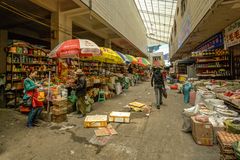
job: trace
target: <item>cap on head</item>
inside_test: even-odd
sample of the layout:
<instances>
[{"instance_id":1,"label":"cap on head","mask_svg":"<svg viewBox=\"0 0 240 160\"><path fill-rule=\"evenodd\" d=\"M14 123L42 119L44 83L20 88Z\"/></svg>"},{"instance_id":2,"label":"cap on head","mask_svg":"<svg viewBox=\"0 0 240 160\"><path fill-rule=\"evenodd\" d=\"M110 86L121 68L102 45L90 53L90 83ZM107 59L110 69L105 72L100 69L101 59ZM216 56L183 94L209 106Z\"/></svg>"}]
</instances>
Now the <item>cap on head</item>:
<instances>
[{"instance_id":1,"label":"cap on head","mask_svg":"<svg viewBox=\"0 0 240 160\"><path fill-rule=\"evenodd\" d=\"M80 69L79 69L74 73L77 75L84 75L84 72Z\"/></svg>"}]
</instances>

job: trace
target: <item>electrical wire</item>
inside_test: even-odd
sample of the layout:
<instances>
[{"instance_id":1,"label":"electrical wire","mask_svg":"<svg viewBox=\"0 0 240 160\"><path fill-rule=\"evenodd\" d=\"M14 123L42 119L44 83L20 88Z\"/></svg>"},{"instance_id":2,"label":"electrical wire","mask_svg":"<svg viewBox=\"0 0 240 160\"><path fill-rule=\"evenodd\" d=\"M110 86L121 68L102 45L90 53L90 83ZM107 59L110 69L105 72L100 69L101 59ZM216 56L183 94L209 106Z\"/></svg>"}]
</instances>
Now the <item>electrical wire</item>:
<instances>
[{"instance_id":1,"label":"electrical wire","mask_svg":"<svg viewBox=\"0 0 240 160\"><path fill-rule=\"evenodd\" d=\"M4 2L0 2L2 3L10 8L14 9L15 10L24 14L28 14L34 17L45 20L46 19L42 17L34 14L30 12L24 11L22 11L15 7Z\"/></svg>"}]
</instances>

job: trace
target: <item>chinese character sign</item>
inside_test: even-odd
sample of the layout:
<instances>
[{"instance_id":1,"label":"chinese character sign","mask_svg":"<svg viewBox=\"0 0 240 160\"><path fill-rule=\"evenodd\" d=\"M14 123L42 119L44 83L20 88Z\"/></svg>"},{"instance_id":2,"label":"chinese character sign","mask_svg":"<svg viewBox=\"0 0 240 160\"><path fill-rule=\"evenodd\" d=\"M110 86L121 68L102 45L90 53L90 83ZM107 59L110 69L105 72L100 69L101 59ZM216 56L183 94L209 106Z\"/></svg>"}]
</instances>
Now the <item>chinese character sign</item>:
<instances>
[{"instance_id":1,"label":"chinese character sign","mask_svg":"<svg viewBox=\"0 0 240 160\"><path fill-rule=\"evenodd\" d=\"M229 26L225 29L225 41L226 47L230 47L235 45L240 44L240 20L237 21Z\"/></svg>"}]
</instances>

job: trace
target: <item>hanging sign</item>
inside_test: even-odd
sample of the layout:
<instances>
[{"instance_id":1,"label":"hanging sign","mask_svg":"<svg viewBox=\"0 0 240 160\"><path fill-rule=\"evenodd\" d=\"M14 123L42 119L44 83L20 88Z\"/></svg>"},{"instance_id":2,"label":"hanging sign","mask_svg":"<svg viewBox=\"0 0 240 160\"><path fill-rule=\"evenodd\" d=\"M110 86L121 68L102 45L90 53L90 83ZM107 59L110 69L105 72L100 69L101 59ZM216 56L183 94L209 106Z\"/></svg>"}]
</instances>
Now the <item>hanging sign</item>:
<instances>
[{"instance_id":1,"label":"hanging sign","mask_svg":"<svg viewBox=\"0 0 240 160\"><path fill-rule=\"evenodd\" d=\"M227 48L235 45L240 44L240 18L239 20L235 22L229 26L225 29L225 44Z\"/></svg>"},{"instance_id":2,"label":"hanging sign","mask_svg":"<svg viewBox=\"0 0 240 160\"><path fill-rule=\"evenodd\" d=\"M220 33L219 33L213 36L207 40L197 47L195 51L205 51L214 49L224 46L224 40L222 32Z\"/></svg>"}]
</instances>

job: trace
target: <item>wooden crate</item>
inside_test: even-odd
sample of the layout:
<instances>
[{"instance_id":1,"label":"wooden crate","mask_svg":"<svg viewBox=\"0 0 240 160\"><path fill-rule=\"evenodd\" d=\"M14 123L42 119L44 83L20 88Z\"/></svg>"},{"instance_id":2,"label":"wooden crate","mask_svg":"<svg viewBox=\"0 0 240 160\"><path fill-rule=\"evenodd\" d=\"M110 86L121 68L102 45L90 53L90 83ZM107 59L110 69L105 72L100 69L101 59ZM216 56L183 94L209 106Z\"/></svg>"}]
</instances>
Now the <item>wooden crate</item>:
<instances>
[{"instance_id":1,"label":"wooden crate","mask_svg":"<svg viewBox=\"0 0 240 160\"><path fill-rule=\"evenodd\" d=\"M218 141L220 146L223 153L228 154L233 154L234 152L232 146L233 143L237 141L240 141L240 135L238 134L229 133L225 131L218 131L217 134Z\"/></svg>"},{"instance_id":2,"label":"wooden crate","mask_svg":"<svg viewBox=\"0 0 240 160\"><path fill-rule=\"evenodd\" d=\"M107 126L107 122L108 118L107 120L107 115L90 115L86 117L84 121L84 127L87 128L101 127L105 127Z\"/></svg>"},{"instance_id":3,"label":"wooden crate","mask_svg":"<svg viewBox=\"0 0 240 160\"><path fill-rule=\"evenodd\" d=\"M109 122L115 122L126 123L130 123L130 114L132 113L128 112L111 112L109 116Z\"/></svg>"}]
</instances>

